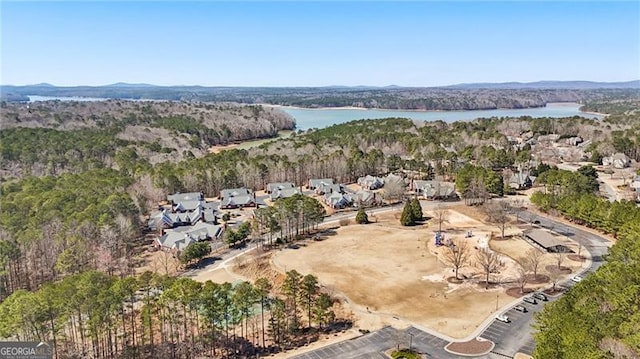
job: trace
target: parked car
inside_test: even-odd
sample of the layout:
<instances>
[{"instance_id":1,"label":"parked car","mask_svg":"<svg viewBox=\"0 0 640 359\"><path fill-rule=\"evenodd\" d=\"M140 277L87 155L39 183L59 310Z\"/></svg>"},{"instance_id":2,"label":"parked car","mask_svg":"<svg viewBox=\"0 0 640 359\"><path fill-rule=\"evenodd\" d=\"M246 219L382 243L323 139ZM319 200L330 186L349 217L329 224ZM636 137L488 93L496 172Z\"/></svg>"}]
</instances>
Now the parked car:
<instances>
[{"instance_id":1,"label":"parked car","mask_svg":"<svg viewBox=\"0 0 640 359\"><path fill-rule=\"evenodd\" d=\"M544 301L548 301L548 297L544 294L539 292L537 292L533 294L533 297L539 300Z\"/></svg>"},{"instance_id":2,"label":"parked car","mask_svg":"<svg viewBox=\"0 0 640 359\"><path fill-rule=\"evenodd\" d=\"M577 283L583 280L584 279L580 276L575 276L571 278L572 281Z\"/></svg>"},{"instance_id":3,"label":"parked car","mask_svg":"<svg viewBox=\"0 0 640 359\"><path fill-rule=\"evenodd\" d=\"M501 315L497 315L495 319L505 323L509 323L510 322L509 317L503 314Z\"/></svg>"},{"instance_id":4,"label":"parked car","mask_svg":"<svg viewBox=\"0 0 640 359\"><path fill-rule=\"evenodd\" d=\"M517 311L519 311L525 313L528 311L527 308L521 305L517 305L513 308Z\"/></svg>"},{"instance_id":5,"label":"parked car","mask_svg":"<svg viewBox=\"0 0 640 359\"><path fill-rule=\"evenodd\" d=\"M537 304L537 300L533 297L532 296L528 296L523 298L523 301L531 304Z\"/></svg>"}]
</instances>

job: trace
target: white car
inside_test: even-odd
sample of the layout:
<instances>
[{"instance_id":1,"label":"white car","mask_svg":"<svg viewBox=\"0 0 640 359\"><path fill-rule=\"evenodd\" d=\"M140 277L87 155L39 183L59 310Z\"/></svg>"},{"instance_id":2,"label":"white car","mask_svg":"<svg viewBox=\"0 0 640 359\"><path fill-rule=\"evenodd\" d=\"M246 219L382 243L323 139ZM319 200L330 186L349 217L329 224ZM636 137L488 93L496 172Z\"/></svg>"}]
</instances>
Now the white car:
<instances>
[{"instance_id":1,"label":"white car","mask_svg":"<svg viewBox=\"0 0 640 359\"><path fill-rule=\"evenodd\" d=\"M583 278L579 276L575 276L571 278L571 280L577 283L583 280Z\"/></svg>"},{"instance_id":2,"label":"white car","mask_svg":"<svg viewBox=\"0 0 640 359\"><path fill-rule=\"evenodd\" d=\"M510 322L509 317L503 314L501 315L497 315L495 319L505 323L509 323Z\"/></svg>"}]
</instances>

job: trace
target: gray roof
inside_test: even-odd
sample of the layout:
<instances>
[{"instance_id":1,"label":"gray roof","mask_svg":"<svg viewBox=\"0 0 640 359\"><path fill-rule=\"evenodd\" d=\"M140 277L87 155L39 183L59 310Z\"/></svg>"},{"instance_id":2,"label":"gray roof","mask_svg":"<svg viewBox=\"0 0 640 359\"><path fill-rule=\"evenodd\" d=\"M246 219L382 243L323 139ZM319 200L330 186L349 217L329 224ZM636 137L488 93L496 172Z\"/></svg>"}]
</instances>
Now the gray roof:
<instances>
[{"instance_id":1,"label":"gray roof","mask_svg":"<svg viewBox=\"0 0 640 359\"><path fill-rule=\"evenodd\" d=\"M204 201L196 200L182 200L173 203L176 203L175 211L193 211L202 206L203 202Z\"/></svg>"},{"instance_id":2,"label":"gray roof","mask_svg":"<svg viewBox=\"0 0 640 359\"><path fill-rule=\"evenodd\" d=\"M267 186L266 190L269 192L273 192L278 190L289 189L294 188L295 187L294 183L288 182L283 182L279 183L268 183Z\"/></svg>"},{"instance_id":3,"label":"gray roof","mask_svg":"<svg viewBox=\"0 0 640 359\"><path fill-rule=\"evenodd\" d=\"M382 178L369 175L366 176L358 178L357 183L361 185L363 187L365 187L373 189L381 188L384 184L384 179Z\"/></svg>"},{"instance_id":4,"label":"gray roof","mask_svg":"<svg viewBox=\"0 0 640 359\"><path fill-rule=\"evenodd\" d=\"M333 207L341 207L346 206L352 203L353 203L353 199L349 196L346 195L338 192L334 192L332 193L328 193L324 196L325 202Z\"/></svg>"},{"instance_id":5,"label":"gray roof","mask_svg":"<svg viewBox=\"0 0 640 359\"><path fill-rule=\"evenodd\" d=\"M250 195L253 193L248 189L243 187L241 188L227 189L223 189L220 194L220 197L223 198L236 197L241 196Z\"/></svg>"},{"instance_id":6,"label":"gray roof","mask_svg":"<svg viewBox=\"0 0 640 359\"><path fill-rule=\"evenodd\" d=\"M214 209L212 208L205 208L203 211L204 222L215 222L216 218Z\"/></svg>"},{"instance_id":7,"label":"gray roof","mask_svg":"<svg viewBox=\"0 0 640 359\"><path fill-rule=\"evenodd\" d=\"M255 202L253 196L251 195L238 195L236 196L226 197L222 200L221 205L221 207L238 206L244 206Z\"/></svg>"},{"instance_id":8,"label":"gray roof","mask_svg":"<svg viewBox=\"0 0 640 359\"><path fill-rule=\"evenodd\" d=\"M318 187L318 189L321 191L325 193L343 193L341 185L337 184L323 184Z\"/></svg>"},{"instance_id":9,"label":"gray roof","mask_svg":"<svg viewBox=\"0 0 640 359\"><path fill-rule=\"evenodd\" d=\"M167 230L164 235L158 238L158 243L164 247L182 251L189 245L195 242L211 239L218 238L222 235L223 227L219 225L215 225L199 222L192 226L180 227L173 230Z\"/></svg>"},{"instance_id":10,"label":"gray roof","mask_svg":"<svg viewBox=\"0 0 640 359\"><path fill-rule=\"evenodd\" d=\"M549 248L564 244L553 236L552 234L546 231L539 229L533 229L523 232L526 236L545 248Z\"/></svg>"},{"instance_id":11,"label":"gray roof","mask_svg":"<svg viewBox=\"0 0 640 359\"><path fill-rule=\"evenodd\" d=\"M310 179L309 182L309 187L312 188L316 188L322 185L330 185L334 184L334 180L330 178L326 178L324 179Z\"/></svg>"},{"instance_id":12,"label":"gray roof","mask_svg":"<svg viewBox=\"0 0 640 359\"><path fill-rule=\"evenodd\" d=\"M180 202L189 201L199 201L204 199L203 193L199 192L192 192L188 193L177 193L172 195L168 195L167 198L168 201L173 203L176 204Z\"/></svg>"},{"instance_id":13,"label":"gray roof","mask_svg":"<svg viewBox=\"0 0 640 359\"><path fill-rule=\"evenodd\" d=\"M454 184L447 182L428 180L414 180L412 185L414 191L418 191L422 192L424 196L429 197L447 197L453 195L455 192Z\"/></svg>"},{"instance_id":14,"label":"gray roof","mask_svg":"<svg viewBox=\"0 0 640 359\"><path fill-rule=\"evenodd\" d=\"M269 194L271 200L274 200L282 198L288 198L300 193L298 189L296 188L286 188L284 189L279 189L272 192Z\"/></svg>"},{"instance_id":15,"label":"gray roof","mask_svg":"<svg viewBox=\"0 0 640 359\"><path fill-rule=\"evenodd\" d=\"M162 236L157 239L159 244L163 247L171 249L176 249L182 251L191 244L195 242L193 239L181 233L173 232L168 232Z\"/></svg>"},{"instance_id":16,"label":"gray roof","mask_svg":"<svg viewBox=\"0 0 640 359\"><path fill-rule=\"evenodd\" d=\"M353 201L356 202L360 202L364 204L370 204L375 203L377 199L375 193L370 191L364 190L360 190L355 193L355 194L351 195Z\"/></svg>"}]
</instances>

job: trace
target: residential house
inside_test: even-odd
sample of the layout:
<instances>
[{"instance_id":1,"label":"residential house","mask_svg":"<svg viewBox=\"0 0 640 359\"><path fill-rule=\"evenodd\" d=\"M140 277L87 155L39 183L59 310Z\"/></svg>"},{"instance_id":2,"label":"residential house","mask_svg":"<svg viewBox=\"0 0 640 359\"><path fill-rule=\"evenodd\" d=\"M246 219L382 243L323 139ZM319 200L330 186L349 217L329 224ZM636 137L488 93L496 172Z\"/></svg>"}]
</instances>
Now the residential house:
<instances>
[{"instance_id":1,"label":"residential house","mask_svg":"<svg viewBox=\"0 0 640 359\"><path fill-rule=\"evenodd\" d=\"M454 198L457 196L454 185L453 183L439 181L427 180L413 180L410 185L410 189L417 195L422 195L426 199L440 200Z\"/></svg>"},{"instance_id":2,"label":"residential house","mask_svg":"<svg viewBox=\"0 0 640 359\"><path fill-rule=\"evenodd\" d=\"M300 191L296 188L285 188L281 189L278 189L274 191L269 193L269 196L272 201L274 201L278 199L282 199L291 197L297 194L300 194Z\"/></svg>"},{"instance_id":3,"label":"residential house","mask_svg":"<svg viewBox=\"0 0 640 359\"><path fill-rule=\"evenodd\" d=\"M352 206L353 204L353 199L350 195L338 192L329 192L324 195L323 199L326 204L330 207L336 209L340 209Z\"/></svg>"},{"instance_id":4,"label":"residential house","mask_svg":"<svg viewBox=\"0 0 640 359\"><path fill-rule=\"evenodd\" d=\"M191 244L197 242L221 238L224 230L222 226L199 222L192 226L178 228L170 230L166 230L164 234L156 239L156 244L161 249L176 252L180 252L187 248Z\"/></svg>"},{"instance_id":5,"label":"residential house","mask_svg":"<svg viewBox=\"0 0 640 359\"><path fill-rule=\"evenodd\" d=\"M334 183L333 179L311 179L309 182L308 188L313 190L318 195L323 195L332 193L336 192L343 193L343 187L339 184Z\"/></svg>"},{"instance_id":6,"label":"residential house","mask_svg":"<svg viewBox=\"0 0 640 359\"><path fill-rule=\"evenodd\" d=\"M283 182L281 183L268 183L266 187L266 193L270 194L276 191L281 190L293 189L295 187L294 183L287 182Z\"/></svg>"},{"instance_id":7,"label":"residential house","mask_svg":"<svg viewBox=\"0 0 640 359\"><path fill-rule=\"evenodd\" d=\"M173 195L169 195L168 194L167 199L172 205L176 205L181 202L190 201L204 201L204 196L202 192L179 193L179 192Z\"/></svg>"},{"instance_id":8,"label":"residential house","mask_svg":"<svg viewBox=\"0 0 640 359\"><path fill-rule=\"evenodd\" d=\"M173 228L183 226L190 226L202 220L209 222L215 222L215 206L210 203L205 203L203 193L194 192L192 193L178 193L167 196L167 200L171 203L171 208L161 207L159 211L150 217L147 227L152 230L158 230L164 228Z\"/></svg>"},{"instance_id":9,"label":"residential house","mask_svg":"<svg viewBox=\"0 0 640 359\"><path fill-rule=\"evenodd\" d=\"M225 209L229 209L247 207L255 207L256 205L255 195L249 189L245 188L236 188L234 189L223 189L220 194L221 200L220 208Z\"/></svg>"},{"instance_id":10,"label":"residential house","mask_svg":"<svg viewBox=\"0 0 640 359\"><path fill-rule=\"evenodd\" d=\"M384 179L377 177L369 175L366 175L368 176L358 178L357 182L362 188L363 189L369 190L373 190L381 188L384 186Z\"/></svg>"},{"instance_id":11,"label":"residential house","mask_svg":"<svg viewBox=\"0 0 640 359\"><path fill-rule=\"evenodd\" d=\"M624 154L622 153L616 153L611 156L605 157L602 160L603 165L606 166L611 166L614 168L621 169L629 167L631 163L630 159Z\"/></svg>"},{"instance_id":12,"label":"residential house","mask_svg":"<svg viewBox=\"0 0 640 359\"><path fill-rule=\"evenodd\" d=\"M308 184L308 188L312 190L316 190L316 191L322 187L333 185L334 185L334 180L329 178L326 178L322 179L310 179Z\"/></svg>"},{"instance_id":13,"label":"residential house","mask_svg":"<svg viewBox=\"0 0 640 359\"><path fill-rule=\"evenodd\" d=\"M382 202L381 198L374 192L366 190L360 190L353 194L350 195L352 202L355 207L369 207L373 206L380 205Z\"/></svg>"},{"instance_id":14,"label":"residential house","mask_svg":"<svg viewBox=\"0 0 640 359\"><path fill-rule=\"evenodd\" d=\"M521 190L531 188L536 178L535 176L529 176L528 172L521 171L512 174L508 179L508 186L513 189L517 190Z\"/></svg>"}]
</instances>

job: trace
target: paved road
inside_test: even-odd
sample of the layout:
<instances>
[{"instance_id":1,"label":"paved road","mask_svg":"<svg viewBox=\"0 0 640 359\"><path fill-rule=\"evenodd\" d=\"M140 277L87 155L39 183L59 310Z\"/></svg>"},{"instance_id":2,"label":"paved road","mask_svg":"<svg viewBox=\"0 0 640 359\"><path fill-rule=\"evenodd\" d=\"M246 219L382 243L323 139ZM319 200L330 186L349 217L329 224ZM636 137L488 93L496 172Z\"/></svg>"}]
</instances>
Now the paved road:
<instances>
[{"instance_id":1,"label":"paved road","mask_svg":"<svg viewBox=\"0 0 640 359\"><path fill-rule=\"evenodd\" d=\"M384 351L394 347L400 342L402 346L406 347L410 345L421 352L426 354L427 358L451 359L460 357L449 353L444 350L448 341L413 327L403 330L398 330L391 327L387 327L360 337L334 344L300 355L293 357L298 359L361 358L385 358ZM539 301L536 305L518 302L529 310L524 314L509 307L504 313L511 319L510 324L494 320L477 336L491 340L496 344L493 350L489 354L476 357L482 359L512 358L517 352L531 354L535 347L532 335L533 314L542 310L544 303ZM581 275L586 275L600 267L603 263L603 255L607 253L611 243L606 239L597 235L533 213L524 211L521 218L532 223L537 220L540 226L571 238L581 244L590 252L593 259L589 267L585 269ZM576 284L567 280L558 285L569 288ZM559 296L550 298L551 301L557 300Z\"/></svg>"}]
</instances>

